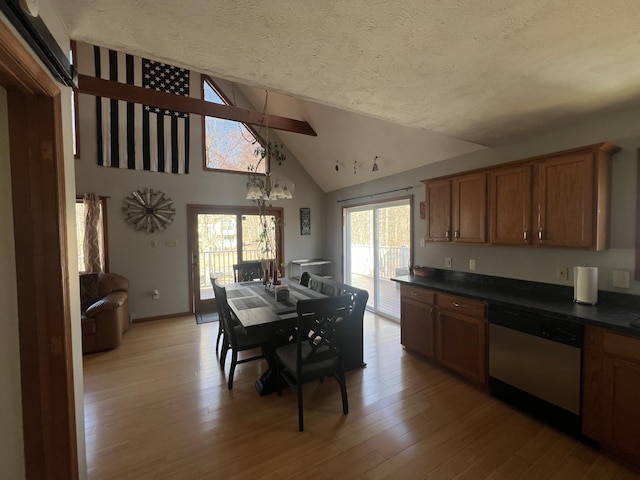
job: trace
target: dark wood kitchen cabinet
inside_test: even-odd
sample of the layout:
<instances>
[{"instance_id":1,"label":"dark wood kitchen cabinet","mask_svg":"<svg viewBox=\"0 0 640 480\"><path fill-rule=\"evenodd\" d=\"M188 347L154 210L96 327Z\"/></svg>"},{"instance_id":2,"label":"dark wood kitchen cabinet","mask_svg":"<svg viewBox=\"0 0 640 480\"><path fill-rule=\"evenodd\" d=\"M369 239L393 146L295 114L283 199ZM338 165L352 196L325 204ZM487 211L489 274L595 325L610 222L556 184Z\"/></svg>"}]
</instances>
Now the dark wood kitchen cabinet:
<instances>
[{"instance_id":1,"label":"dark wood kitchen cabinet","mask_svg":"<svg viewBox=\"0 0 640 480\"><path fill-rule=\"evenodd\" d=\"M440 242L451 241L452 237L451 228L451 180L436 180L425 184L426 194L426 231L427 241L434 242Z\"/></svg>"},{"instance_id":2,"label":"dark wood kitchen cabinet","mask_svg":"<svg viewBox=\"0 0 640 480\"><path fill-rule=\"evenodd\" d=\"M537 166L538 173L537 178L538 189L536 189L539 220L537 235L537 241L541 246L560 247L589 248L594 244L594 233L593 228L595 217L594 153L586 152L542 161ZM599 192L604 196L609 192Z\"/></svg>"},{"instance_id":3,"label":"dark wood kitchen cabinet","mask_svg":"<svg viewBox=\"0 0 640 480\"><path fill-rule=\"evenodd\" d=\"M426 187L427 219L427 240L432 242L449 241L456 243L487 243L487 239L493 245L502 245L600 250L608 248L608 231L609 225L611 156L621 149L615 145L604 142L463 173L423 181Z\"/></svg>"},{"instance_id":4,"label":"dark wood kitchen cabinet","mask_svg":"<svg viewBox=\"0 0 640 480\"><path fill-rule=\"evenodd\" d=\"M458 176L452 179L452 215L453 237L454 241L458 243L486 243L486 226L487 222L486 215L486 173L480 172Z\"/></svg>"},{"instance_id":5,"label":"dark wood kitchen cabinet","mask_svg":"<svg viewBox=\"0 0 640 480\"><path fill-rule=\"evenodd\" d=\"M532 178L533 165L520 165L493 169L489 175L490 243L496 245L529 245L532 240Z\"/></svg>"},{"instance_id":6,"label":"dark wood kitchen cabinet","mask_svg":"<svg viewBox=\"0 0 640 480\"><path fill-rule=\"evenodd\" d=\"M409 285L401 284L401 343L409 350L431 359L469 379L475 383L486 386L487 380L487 330L486 303Z\"/></svg>"},{"instance_id":7,"label":"dark wood kitchen cabinet","mask_svg":"<svg viewBox=\"0 0 640 480\"><path fill-rule=\"evenodd\" d=\"M458 243L486 243L486 173L473 173L453 177L448 179L425 182L426 196L426 211L427 241L439 242L444 241L452 241Z\"/></svg>"},{"instance_id":8,"label":"dark wood kitchen cabinet","mask_svg":"<svg viewBox=\"0 0 640 480\"><path fill-rule=\"evenodd\" d=\"M585 337L583 359L583 403L582 430L585 435L599 442L604 449L640 468L640 339L616 334L597 327L587 326L585 330Z\"/></svg>"},{"instance_id":9,"label":"dark wood kitchen cabinet","mask_svg":"<svg viewBox=\"0 0 640 480\"><path fill-rule=\"evenodd\" d=\"M429 290L403 285L401 287L401 344L410 350L429 358L434 358L434 312L435 308L434 301L435 294Z\"/></svg>"},{"instance_id":10,"label":"dark wood kitchen cabinet","mask_svg":"<svg viewBox=\"0 0 640 480\"><path fill-rule=\"evenodd\" d=\"M483 386L487 385L487 328L486 303L446 294L438 293L437 298L437 305L438 309L435 322L436 340L436 360L440 363L474 382Z\"/></svg>"}]
</instances>

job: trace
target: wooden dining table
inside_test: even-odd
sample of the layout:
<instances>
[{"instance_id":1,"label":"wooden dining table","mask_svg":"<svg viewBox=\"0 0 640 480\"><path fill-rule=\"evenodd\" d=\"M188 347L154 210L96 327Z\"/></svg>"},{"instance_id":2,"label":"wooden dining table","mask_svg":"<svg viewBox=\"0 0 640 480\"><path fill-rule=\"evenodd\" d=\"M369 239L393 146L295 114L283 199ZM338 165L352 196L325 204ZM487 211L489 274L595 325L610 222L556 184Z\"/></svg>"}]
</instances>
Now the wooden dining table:
<instances>
[{"instance_id":1,"label":"wooden dining table","mask_svg":"<svg viewBox=\"0 0 640 480\"><path fill-rule=\"evenodd\" d=\"M326 295L286 279L281 279L282 284L288 285L289 291L288 299L278 301L271 292L267 292L262 282L257 281L233 283L225 285L228 303L231 310L248 334L256 330L268 331L274 339L273 347L286 343L288 338L292 333L297 321L297 302L300 300L326 297ZM275 392L277 388L273 352L267 352L267 359L270 368L254 383L260 395L264 395Z\"/></svg>"}]
</instances>

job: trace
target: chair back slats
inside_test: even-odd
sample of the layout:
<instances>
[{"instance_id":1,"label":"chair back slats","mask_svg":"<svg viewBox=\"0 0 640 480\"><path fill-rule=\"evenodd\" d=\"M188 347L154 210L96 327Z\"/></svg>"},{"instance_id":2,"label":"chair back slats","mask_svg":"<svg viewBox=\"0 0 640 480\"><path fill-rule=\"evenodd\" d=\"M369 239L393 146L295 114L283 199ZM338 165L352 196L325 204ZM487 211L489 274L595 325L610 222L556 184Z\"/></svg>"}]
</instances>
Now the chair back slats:
<instances>
[{"instance_id":1,"label":"chair back slats","mask_svg":"<svg viewBox=\"0 0 640 480\"><path fill-rule=\"evenodd\" d=\"M351 298L347 295L305 300L301 300L297 302L298 324L298 356L300 365L307 363L311 363L339 357L342 345L342 334L341 323L348 316Z\"/></svg>"},{"instance_id":2,"label":"chair back slats","mask_svg":"<svg viewBox=\"0 0 640 480\"><path fill-rule=\"evenodd\" d=\"M257 280L261 280L263 276L263 271L262 262L258 261L253 261L251 262L243 262L233 265L234 273L234 278L235 282L240 282Z\"/></svg>"},{"instance_id":3,"label":"chair back slats","mask_svg":"<svg viewBox=\"0 0 640 480\"><path fill-rule=\"evenodd\" d=\"M212 283L216 300L216 304L220 322L222 322L223 330L229 342L234 348L237 342L234 330L229 307L227 299L226 288L218 284L217 280L213 280Z\"/></svg>"}]
</instances>

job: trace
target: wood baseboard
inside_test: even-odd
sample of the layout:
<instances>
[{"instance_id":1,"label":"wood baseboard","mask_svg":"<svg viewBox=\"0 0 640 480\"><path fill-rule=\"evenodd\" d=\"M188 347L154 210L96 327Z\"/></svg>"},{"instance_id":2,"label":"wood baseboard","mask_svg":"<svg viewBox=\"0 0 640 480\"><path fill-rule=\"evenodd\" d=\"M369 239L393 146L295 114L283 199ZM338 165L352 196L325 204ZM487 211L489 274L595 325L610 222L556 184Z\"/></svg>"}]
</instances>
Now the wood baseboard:
<instances>
[{"instance_id":1,"label":"wood baseboard","mask_svg":"<svg viewBox=\"0 0 640 480\"><path fill-rule=\"evenodd\" d=\"M146 317L136 318L131 320L131 323L139 323L151 321L160 320L171 318L192 315L196 315L192 312L183 312L179 313L175 313L163 315Z\"/></svg>"}]
</instances>

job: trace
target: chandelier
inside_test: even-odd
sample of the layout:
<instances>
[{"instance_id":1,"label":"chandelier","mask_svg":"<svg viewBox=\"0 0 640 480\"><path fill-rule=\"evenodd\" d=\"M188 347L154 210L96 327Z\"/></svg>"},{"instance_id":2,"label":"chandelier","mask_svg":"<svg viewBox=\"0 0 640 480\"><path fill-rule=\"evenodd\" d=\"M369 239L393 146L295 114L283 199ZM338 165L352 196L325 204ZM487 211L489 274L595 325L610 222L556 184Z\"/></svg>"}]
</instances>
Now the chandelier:
<instances>
[{"instance_id":1,"label":"chandelier","mask_svg":"<svg viewBox=\"0 0 640 480\"><path fill-rule=\"evenodd\" d=\"M264 174L254 174L250 175L249 183L249 187L247 192L246 199L251 200L265 200L292 199L293 195L285 182L281 187L279 179L275 178L275 184L270 174L266 173Z\"/></svg>"},{"instance_id":2,"label":"chandelier","mask_svg":"<svg viewBox=\"0 0 640 480\"><path fill-rule=\"evenodd\" d=\"M255 154L258 159L256 165L250 167L249 179L247 183L248 190L246 195L246 199L256 201L270 201L282 199L292 199L293 195L286 182L283 178L272 177L270 170L271 166L271 162L275 160L280 167L286 159L284 151L284 146L280 144L269 142L268 116L266 114L268 98L268 91L265 91L265 100L262 115L262 119L260 125L265 127L265 141L260 143L255 150ZM257 170L264 161L265 173L261 173Z\"/></svg>"}]
</instances>

